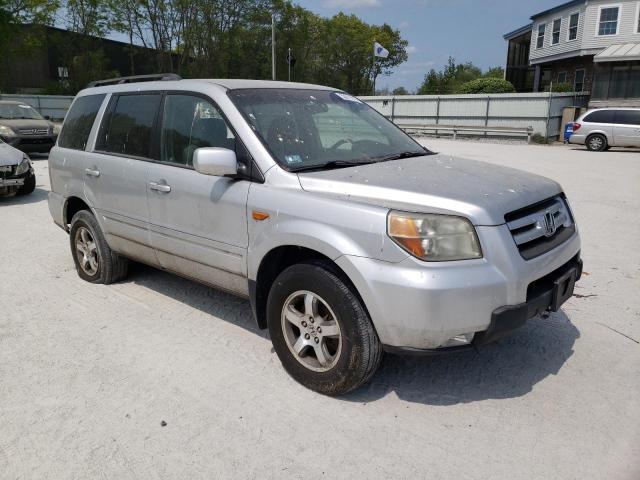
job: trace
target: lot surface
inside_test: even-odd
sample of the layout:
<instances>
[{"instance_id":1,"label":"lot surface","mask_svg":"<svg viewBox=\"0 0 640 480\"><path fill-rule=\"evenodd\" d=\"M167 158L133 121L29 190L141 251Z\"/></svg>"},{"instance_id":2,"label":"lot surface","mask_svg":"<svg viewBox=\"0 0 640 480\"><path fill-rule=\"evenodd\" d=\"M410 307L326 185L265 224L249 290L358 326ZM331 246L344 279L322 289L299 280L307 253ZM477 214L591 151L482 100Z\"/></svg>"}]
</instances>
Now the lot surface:
<instances>
[{"instance_id":1,"label":"lot surface","mask_svg":"<svg viewBox=\"0 0 640 480\"><path fill-rule=\"evenodd\" d=\"M577 216L584 244L585 275L561 313L532 322L509 337L480 351L434 358L386 357L382 369L369 385L342 399L327 398L301 388L284 373L265 333L255 328L248 302L146 267L137 266L126 281L112 286L89 285L76 276L66 234L52 223L47 208L48 175L46 158L35 159L39 188L28 198L0 198L0 417L0 479L132 478L372 478L639 479L640 471L640 151L592 153L570 147L507 145L428 139L424 142L437 151L513 166L552 177L563 184Z\"/></svg>"}]
</instances>

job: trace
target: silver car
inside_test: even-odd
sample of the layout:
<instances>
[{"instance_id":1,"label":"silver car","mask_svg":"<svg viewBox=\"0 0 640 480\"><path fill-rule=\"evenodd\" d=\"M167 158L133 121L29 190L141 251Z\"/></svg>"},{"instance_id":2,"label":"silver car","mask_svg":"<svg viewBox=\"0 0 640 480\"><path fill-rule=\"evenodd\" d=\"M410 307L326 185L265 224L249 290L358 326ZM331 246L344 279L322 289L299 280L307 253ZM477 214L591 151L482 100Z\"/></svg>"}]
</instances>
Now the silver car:
<instances>
[{"instance_id":1,"label":"silver car","mask_svg":"<svg viewBox=\"0 0 640 480\"><path fill-rule=\"evenodd\" d=\"M36 180L35 173L28 155L17 149L5 143L0 138L0 195L16 194L17 195L27 195L33 192L36 186Z\"/></svg>"},{"instance_id":2,"label":"silver car","mask_svg":"<svg viewBox=\"0 0 640 480\"><path fill-rule=\"evenodd\" d=\"M368 381L379 366L383 352L426 354L476 347L497 339L535 317L560 308L581 276L580 241L575 221L561 186L552 180L524 172L428 151L359 99L333 88L295 83L240 80L166 80L139 82L132 78L97 83L79 93L67 115L60 136L49 157L51 184L49 205L54 221L70 234L71 251L79 276L88 282L109 284L126 277L128 258L249 298L259 327L268 328L276 352L288 373L306 387L331 396L348 392Z\"/></svg>"},{"instance_id":3,"label":"silver car","mask_svg":"<svg viewBox=\"0 0 640 480\"><path fill-rule=\"evenodd\" d=\"M573 132L569 138L569 143L575 144L586 145L587 149L593 151L603 151L613 147L640 147L640 108L604 108L590 111L582 115L573 125Z\"/></svg>"}]
</instances>

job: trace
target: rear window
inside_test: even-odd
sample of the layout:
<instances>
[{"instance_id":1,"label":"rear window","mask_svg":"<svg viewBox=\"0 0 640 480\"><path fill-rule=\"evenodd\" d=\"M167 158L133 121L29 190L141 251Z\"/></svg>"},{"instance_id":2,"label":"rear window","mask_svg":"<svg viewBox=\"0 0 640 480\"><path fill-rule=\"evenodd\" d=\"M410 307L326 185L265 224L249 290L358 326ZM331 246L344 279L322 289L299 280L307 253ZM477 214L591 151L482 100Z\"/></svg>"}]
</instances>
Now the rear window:
<instances>
[{"instance_id":1,"label":"rear window","mask_svg":"<svg viewBox=\"0 0 640 480\"><path fill-rule=\"evenodd\" d=\"M621 110L616 113L616 122L614 123L621 124L636 125L640 126L640 110Z\"/></svg>"},{"instance_id":2,"label":"rear window","mask_svg":"<svg viewBox=\"0 0 640 480\"><path fill-rule=\"evenodd\" d=\"M613 110L602 110L600 111L596 111L589 114L583 119L584 122L595 123L615 123L614 119L615 111Z\"/></svg>"},{"instance_id":3,"label":"rear window","mask_svg":"<svg viewBox=\"0 0 640 480\"><path fill-rule=\"evenodd\" d=\"M155 122L161 100L161 94L136 94L134 95L121 95L115 98L111 105L102 125L96 149L101 151L137 157L152 158L151 145Z\"/></svg>"},{"instance_id":4,"label":"rear window","mask_svg":"<svg viewBox=\"0 0 640 480\"><path fill-rule=\"evenodd\" d=\"M104 94L79 97L75 100L70 110L66 116L63 127L58 140L58 146L71 149L80 150L84 150L95 119L105 97Z\"/></svg>"}]
</instances>

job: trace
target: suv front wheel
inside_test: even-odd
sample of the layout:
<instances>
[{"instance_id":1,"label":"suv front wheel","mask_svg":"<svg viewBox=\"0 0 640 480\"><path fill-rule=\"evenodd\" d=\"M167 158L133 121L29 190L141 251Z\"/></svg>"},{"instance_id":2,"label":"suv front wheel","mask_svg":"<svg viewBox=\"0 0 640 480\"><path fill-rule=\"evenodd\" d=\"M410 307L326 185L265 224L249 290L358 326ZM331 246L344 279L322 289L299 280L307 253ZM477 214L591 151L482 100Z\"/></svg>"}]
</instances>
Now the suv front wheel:
<instances>
[{"instance_id":1,"label":"suv front wheel","mask_svg":"<svg viewBox=\"0 0 640 480\"><path fill-rule=\"evenodd\" d=\"M83 280L93 283L109 284L122 279L126 276L128 265L128 260L110 249L107 243L95 217L88 210L81 210L74 215L71 222L70 235L70 242L71 250L78 274Z\"/></svg>"},{"instance_id":2,"label":"suv front wheel","mask_svg":"<svg viewBox=\"0 0 640 480\"><path fill-rule=\"evenodd\" d=\"M269 294L267 306L267 316L270 334L275 350L285 369L295 380L310 389L328 395L340 395L348 392L367 382L377 370L381 361L382 347L367 312L351 286L337 275L328 264L320 262L296 264L283 271L276 279Z\"/></svg>"}]
</instances>

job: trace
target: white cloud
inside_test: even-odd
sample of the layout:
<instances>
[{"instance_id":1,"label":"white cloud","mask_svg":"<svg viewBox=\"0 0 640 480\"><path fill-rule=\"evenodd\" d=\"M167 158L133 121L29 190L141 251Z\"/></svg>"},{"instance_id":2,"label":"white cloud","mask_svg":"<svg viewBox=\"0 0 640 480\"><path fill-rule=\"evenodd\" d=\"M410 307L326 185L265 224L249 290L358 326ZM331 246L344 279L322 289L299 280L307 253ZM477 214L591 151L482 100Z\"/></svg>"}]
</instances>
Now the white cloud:
<instances>
[{"instance_id":1,"label":"white cloud","mask_svg":"<svg viewBox=\"0 0 640 480\"><path fill-rule=\"evenodd\" d=\"M381 6L381 0L324 0L323 3L325 7L350 9L351 8L362 8L377 7Z\"/></svg>"},{"instance_id":2,"label":"white cloud","mask_svg":"<svg viewBox=\"0 0 640 480\"><path fill-rule=\"evenodd\" d=\"M412 54L418 51L417 47L413 46L409 46L406 49L406 51L408 54Z\"/></svg>"}]
</instances>

